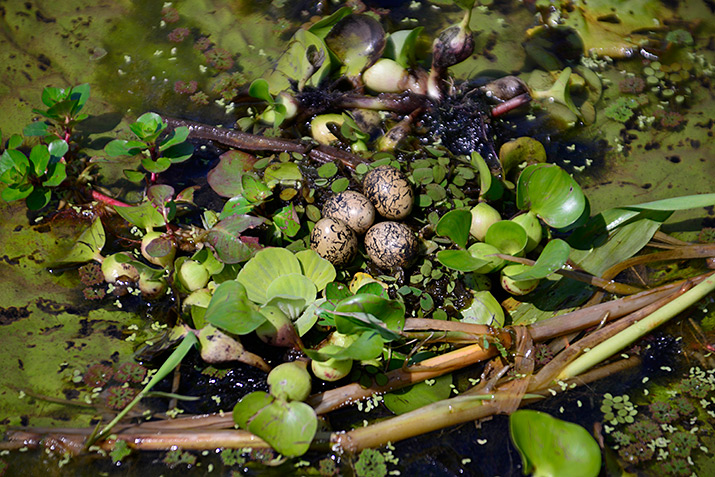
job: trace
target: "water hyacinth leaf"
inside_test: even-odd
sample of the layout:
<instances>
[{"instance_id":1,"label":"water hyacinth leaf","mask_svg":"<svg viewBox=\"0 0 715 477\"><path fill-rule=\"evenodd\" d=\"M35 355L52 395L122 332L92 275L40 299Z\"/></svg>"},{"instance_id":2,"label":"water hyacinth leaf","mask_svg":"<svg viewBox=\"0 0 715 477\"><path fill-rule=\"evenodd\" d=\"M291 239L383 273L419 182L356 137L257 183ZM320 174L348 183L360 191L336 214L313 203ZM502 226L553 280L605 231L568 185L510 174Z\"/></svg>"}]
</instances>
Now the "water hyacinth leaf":
<instances>
[{"instance_id":1,"label":"water hyacinth leaf","mask_svg":"<svg viewBox=\"0 0 715 477\"><path fill-rule=\"evenodd\" d=\"M467 241L469 237L469 232L472 220L471 213L467 210L453 210L440 217L434 232L441 236L447 236L455 243L462 248L466 246Z\"/></svg>"},{"instance_id":2,"label":"water hyacinth leaf","mask_svg":"<svg viewBox=\"0 0 715 477\"><path fill-rule=\"evenodd\" d=\"M386 288L381 283L377 282L371 282L363 285L356 291L355 295L364 294L371 294L379 296L385 298L390 298Z\"/></svg>"},{"instance_id":3,"label":"water hyacinth leaf","mask_svg":"<svg viewBox=\"0 0 715 477\"><path fill-rule=\"evenodd\" d=\"M272 218L274 223L283 234L288 237L294 237L300 229L300 222L294 206L291 202L291 204L280 209Z\"/></svg>"},{"instance_id":4,"label":"water hyacinth leaf","mask_svg":"<svg viewBox=\"0 0 715 477\"><path fill-rule=\"evenodd\" d=\"M211 228L206 236L206 240L213 248L216 252L220 260L229 264L242 262L250 258L256 250L260 248L257 239L250 237L246 237L241 235L244 231L261 225L265 220L261 218L247 215L233 215L217 223Z\"/></svg>"},{"instance_id":5,"label":"water hyacinth leaf","mask_svg":"<svg viewBox=\"0 0 715 477\"><path fill-rule=\"evenodd\" d=\"M560 239L553 239L547 243L536 262L528 271L509 276L516 281L524 280L540 279L546 277L562 267L567 261L570 255L571 249L567 243Z\"/></svg>"},{"instance_id":6,"label":"water hyacinth leaf","mask_svg":"<svg viewBox=\"0 0 715 477\"><path fill-rule=\"evenodd\" d=\"M428 382L423 381L412 386L396 391L391 392L384 395L384 402L387 408L394 413L398 415L406 413L427 405L449 398L452 391L452 377L450 373L433 379Z\"/></svg>"},{"instance_id":7,"label":"water hyacinth leaf","mask_svg":"<svg viewBox=\"0 0 715 477\"><path fill-rule=\"evenodd\" d=\"M319 256L316 252L311 249L307 249L296 253L295 257L299 260L303 275L312 281L318 291L322 291L330 283L336 278L336 271L333 265L328 261Z\"/></svg>"},{"instance_id":8,"label":"water hyacinth leaf","mask_svg":"<svg viewBox=\"0 0 715 477\"><path fill-rule=\"evenodd\" d=\"M523 136L504 143L499 150L499 159L502 165L504 175L506 175L515 167L525 162L530 163L545 163L547 159L545 148L539 141L527 136Z\"/></svg>"},{"instance_id":9,"label":"water hyacinth leaf","mask_svg":"<svg viewBox=\"0 0 715 477\"><path fill-rule=\"evenodd\" d=\"M540 476L560 476L567 475L589 477L599 475L601 467L601 454L599 446L591 435L581 426L557 419L545 413L529 410L519 410L510 415L509 424L511 437L521 456L524 467L524 472Z\"/></svg>"},{"instance_id":10,"label":"water hyacinth leaf","mask_svg":"<svg viewBox=\"0 0 715 477\"><path fill-rule=\"evenodd\" d=\"M236 278L237 281L244 285L250 300L260 304L266 303L267 299L266 291L269 285L277 278L283 275L292 274L301 274L302 269L299 261L293 253L284 248L266 248L256 253L245 265Z\"/></svg>"},{"instance_id":11,"label":"water hyacinth leaf","mask_svg":"<svg viewBox=\"0 0 715 477\"><path fill-rule=\"evenodd\" d=\"M227 332L239 335L247 334L259 327L266 319L248 299L245 288L235 280L229 280L222 283L216 288L204 316L205 321Z\"/></svg>"},{"instance_id":12,"label":"water hyacinth leaf","mask_svg":"<svg viewBox=\"0 0 715 477\"><path fill-rule=\"evenodd\" d=\"M531 210L549 225L556 228L566 227L577 221L581 216L586 206L586 199L580 187L568 173L559 167L551 164L535 164L524 169L519 177L517 187L517 207L523 210Z\"/></svg>"},{"instance_id":13,"label":"water hyacinth leaf","mask_svg":"<svg viewBox=\"0 0 715 477\"><path fill-rule=\"evenodd\" d=\"M474 271L481 267L489 264L489 262L475 257L469 252L464 250L440 250L436 256L438 261L445 266L451 269L466 272Z\"/></svg>"},{"instance_id":14,"label":"water hyacinth leaf","mask_svg":"<svg viewBox=\"0 0 715 477\"><path fill-rule=\"evenodd\" d=\"M339 332L348 334L361 329L377 329L385 339L393 340L400 336L393 331L401 331L404 326L405 318L405 306L397 300L390 300L374 295L362 294L343 299L335 308L335 324Z\"/></svg>"},{"instance_id":15,"label":"water hyacinth leaf","mask_svg":"<svg viewBox=\"0 0 715 477\"><path fill-rule=\"evenodd\" d=\"M234 419L238 426L256 435L266 441L278 452L287 457L293 457L302 455L307 451L317 430L317 418L314 410L307 404L297 401L288 402L274 398L266 393L258 391L250 394L241 399L234 408Z\"/></svg>"},{"instance_id":16,"label":"water hyacinth leaf","mask_svg":"<svg viewBox=\"0 0 715 477\"><path fill-rule=\"evenodd\" d=\"M336 23L353 12L352 8L346 7L342 7L330 15L330 16L323 18L314 24L309 29L309 31L321 39L325 37Z\"/></svg>"},{"instance_id":17,"label":"water hyacinth leaf","mask_svg":"<svg viewBox=\"0 0 715 477\"><path fill-rule=\"evenodd\" d=\"M327 300L336 304L343 299L349 297L353 295L345 284L337 282L331 282L326 285L325 290L325 296Z\"/></svg>"},{"instance_id":18,"label":"water hyacinth leaf","mask_svg":"<svg viewBox=\"0 0 715 477\"><path fill-rule=\"evenodd\" d=\"M134 225L142 229L147 230L165 225L165 219L152 203L147 201L136 206L126 207L114 206L115 211L124 219Z\"/></svg>"},{"instance_id":19,"label":"water hyacinth leaf","mask_svg":"<svg viewBox=\"0 0 715 477\"><path fill-rule=\"evenodd\" d=\"M243 192L242 181L243 173L251 171L256 160L255 156L238 150L232 150L222 154L219 158L219 163L207 173L207 181L212 189L219 195L223 197L235 197Z\"/></svg>"},{"instance_id":20,"label":"water hyacinth leaf","mask_svg":"<svg viewBox=\"0 0 715 477\"><path fill-rule=\"evenodd\" d=\"M498 248L484 242L476 242L469 247L468 251L473 258L486 261L486 264L473 270L475 272L483 274L492 272L502 267L504 263L504 260L493 255L501 253Z\"/></svg>"},{"instance_id":21,"label":"water hyacinth leaf","mask_svg":"<svg viewBox=\"0 0 715 477\"><path fill-rule=\"evenodd\" d=\"M248 93L252 98L260 99L269 103L273 103L274 101L273 97L269 91L269 85L267 81L262 78L258 78L251 83L249 87Z\"/></svg>"},{"instance_id":22,"label":"water hyacinth leaf","mask_svg":"<svg viewBox=\"0 0 715 477\"><path fill-rule=\"evenodd\" d=\"M100 219L96 218L89 227L80 234L71 250L67 253L63 254L59 262L64 263L80 263L92 260L98 256L105 243L106 235Z\"/></svg>"},{"instance_id":23,"label":"water hyacinth leaf","mask_svg":"<svg viewBox=\"0 0 715 477\"><path fill-rule=\"evenodd\" d=\"M469 307L460 311L463 317L461 321L467 323L488 325L500 328L503 327L505 320L505 314L502 307L490 291L478 291L473 294L473 300Z\"/></svg>"},{"instance_id":24,"label":"water hyacinth leaf","mask_svg":"<svg viewBox=\"0 0 715 477\"><path fill-rule=\"evenodd\" d=\"M354 14L341 18L325 37L325 43L335 55L345 66L344 74L349 77L355 77L381 57L386 44L385 32L380 23L372 17L359 14Z\"/></svg>"},{"instance_id":25,"label":"water hyacinth leaf","mask_svg":"<svg viewBox=\"0 0 715 477\"><path fill-rule=\"evenodd\" d=\"M326 352L325 348L317 350L305 350L307 356L312 359L318 361L326 361L330 359L343 360L351 359L358 360L368 360L376 358L382 354L384 345L384 341L378 332L372 331L363 331L360 335L352 344L345 348L339 347L331 347Z\"/></svg>"},{"instance_id":26,"label":"water hyacinth leaf","mask_svg":"<svg viewBox=\"0 0 715 477\"><path fill-rule=\"evenodd\" d=\"M404 68L408 68L414 65L415 61L415 54L417 47L417 43L419 36L423 30L423 27L418 27L410 30L400 30L393 33L388 36L385 50L383 56L394 60Z\"/></svg>"},{"instance_id":27,"label":"water hyacinth leaf","mask_svg":"<svg viewBox=\"0 0 715 477\"><path fill-rule=\"evenodd\" d=\"M502 220L495 223L490 226L485 236L484 242L495 247L505 254L512 255L517 255L523 251L527 243L528 239L526 231L518 224L514 222L506 220Z\"/></svg>"},{"instance_id":28,"label":"water hyacinth leaf","mask_svg":"<svg viewBox=\"0 0 715 477\"><path fill-rule=\"evenodd\" d=\"M475 151L471 153L471 165L477 169L479 173L480 185L480 197L487 193L490 189L492 184L492 176L489 167L483 158L478 152Z\"/></svg>"},{"instance_id":29,"label":"water hyacinth leaf","mask_svg":"<svg viewBox=\"0 0 715 477\"><path fill-rule=\"evenodd\" d=\"M299 89L306 85L316 87L328 75L331 68L330 54L324 42L320 37L308 30L299 29L294 35L286 50L279 58L275 69L268 74L267 79L270 93L276 95L283 91L291 88L291 81L299 81Z\"/></svg>"},{"instance_id":30,"label":"water hyacinth leaf","mask_svg":"<svg viewBox=\"0 0 715 477\"><path fill-rule=\"evenodd\" d=\"M662 220L656 220L649 218L642 219L622 225L609 234L606 240L591 249L581 250L573 249L570 256L571 260L584 270L596 276L600 276L608 269L614 265L633 256L647 244L662 224ZM662 213L668 216L668 212Z\"/></svg>"}]
</instances>

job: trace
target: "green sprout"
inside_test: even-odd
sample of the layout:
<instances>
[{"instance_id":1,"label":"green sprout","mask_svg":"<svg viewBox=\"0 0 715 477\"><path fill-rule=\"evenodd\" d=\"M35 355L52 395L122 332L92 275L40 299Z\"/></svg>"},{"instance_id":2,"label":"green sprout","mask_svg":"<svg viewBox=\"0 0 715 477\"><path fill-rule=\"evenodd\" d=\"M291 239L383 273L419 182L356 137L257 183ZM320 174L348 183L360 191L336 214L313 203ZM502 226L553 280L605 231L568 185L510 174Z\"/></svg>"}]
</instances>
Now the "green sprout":
<instances>
[{"instance_id":1,"label":"green sprout","mask_svg":"<svg viewBox=\"0 0 715 477\"><path fill-rule=\"evenodd\" d=\"M193 155L193 146L186 141L189 131L187 127L179 127L167 135L162 136L167 127L167 123L156 113L151 112L143 114L129 127L138 140L123 140L117 139L110 142L103 148L110 157L141 155L141 166L151 174L152 183L155 179L157 174L167 170L172 164L184 162ZM136 171L124 171L130 180L142 179L143 174Z\"/></svg>"},{"instance_id":2,"label":"green sprout","mask_svg":"<svg viewBox=\"0 0 715 477\"><path fill-rule=\"evenodd\" d=\"M24 128L23 134L27 136L46 136L55 137L68 142L76 125L88 117L86 113L80 113L88 100L90 93L90 85L85 83L71 88L62 88L50 87L44 88L42 95L42 101L48 108L44 110L33 109L34 113L41 115L45 120L32 123Z\"/></svg>"},{"instance_id":3,"label":"green sprout","mask_svg":"<svg viewBox=\"0 0 715 477\"><path fill-rule=\"evenodd\" d=\"M21 136L15 135L8 140L8 147L0 157L0 180L8 186L2 192L2 199L8 202L25 199L28 208L32 210L39 210L46 206L50 201L53 189L61 185L67 177L66 168L64 157L68 150L68 144L63 140L56 140L48 145L38 145L33 147L29 156L17 149L22 142Z\"/></svg>"}]
</instances>

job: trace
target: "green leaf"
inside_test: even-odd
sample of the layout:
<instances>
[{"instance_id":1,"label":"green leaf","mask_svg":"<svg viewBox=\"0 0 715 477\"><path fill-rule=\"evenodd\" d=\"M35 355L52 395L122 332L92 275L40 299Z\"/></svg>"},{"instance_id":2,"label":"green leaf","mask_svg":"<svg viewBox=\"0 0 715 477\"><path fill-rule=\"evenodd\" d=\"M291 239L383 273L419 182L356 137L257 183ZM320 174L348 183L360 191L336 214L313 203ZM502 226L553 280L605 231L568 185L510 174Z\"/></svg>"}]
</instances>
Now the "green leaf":
<instances>
[{"instance_id":1,"label":"green leaf","mask_svg":"<svg viewBox=\"0 0 715 477\"><path fill-rule=\"evenodd\" d=\"M475 151L471 153L471 163L473 167L477 168L479 173L480 185L480 196L484 196L490 189L492 184L492 176L489 167L486 163L482 156L477 152Z\"/></svg>"},{"instance_id":2,"label":"green leaf","mask_svg":"<svg viewBox=\"0 0 715 477\"><path fill-rule=\"evenodd\" d=\"M495 247L505 254L512 255L519 255L524 249L528 241L527 233L521 225L511 221L503 220L495 223L490 226L485 236L484 242Z\"/></svg>"},{"instance_id":3,"label":"green leaf","mask_svg":"<svg viewBox=\"0 0 715 477\"><path fill-rule=\"evenodd\" d=\"M286 237L294 237L300 229L300 222L294 206L292 203L280 209L272 218L274 223Z\"/></svg>"},{"instance_id":4,"label":"green leaf","mask_svg":"<svg viewBox=\"0 0 715 477\"><path fill-rule=\"evenodd\" d=\"M243 196L249 201L255 204L261 202L270 196L272 192L269 187L255 179L252 175L244 174L241 178L242 192Z\"/></svg>"},{"instance_id":5,"label":"green leaf","mask_svg":"<svg viewBox=\"0 0 715 477\"><path fill-rule=\"evenodd\" d=\"M270 283L266 290L266 296L267 304L271 304L280 308L291 320L295 320L299 317L306 305L315 301L317 296L317 290L312 281L300 273L292 273L279 276ZM298 298L302 300L302 304L297 307L292 304L282 307L280 302L271 302L276 297Z\"/></svg>"},{"instance_id":6,"label":"green leaf","mask_svg":"<svg viewBox=\"0 0 715 477\"><path fill-rule=\"evenodd\" d=\"M72 249L67 253L62 255L59 261L61 263L83 263L95 259L99 254L105 243L106 235L100 219L96 218L88 228L81 233Z\"/></svg>"},{"instance_id":7,"label":"green leaf","mask_svg":"<svg viewBox=\"0 0 715 477\"><path fill-rule=\"evenodd\" d=\"M307 356L318 361L326 361L332 358L338 360L354 359L355 360L371 360L381 355L383 351L384 341L378 332L372 331L363 331L360 335L352 344L345 348L336 347L335 351L305 350Z\"/></svg>"},{"instance_id":8,"label":"green leaf","mask_svg":"<svg viewBox=\"0 0 715 477\"><path fill-rule=\"evenodd\" d=\"M23 130L23 135L29 137L43 137L48 135L48 125L43 121L37 121L27 125Z\"/></svg>"},{"instance_id":9,"label":"green leaf","mask_svg":"<svg viewBox=\"0 0 715 477\"><path fill-rule=\"evenodd\" d=\"M242 398L236 405L233 412L234 420L238 426L256 435L266 441L278 452L287 457L293 457L302 455L307 451L317 430L317 417L313 408L302 402L297 401L287 402L273 397L264 392L257 391Z\"/></svg>"},{"instance_id":10,"label":"green leaf","mask_svg":"<svg viewBox=\"0 0 715 477\"><path fill-rule=\"evenodd\" d=\"M3 200L7 202L11 202L17 200L25 199L27 197L33 192L34 188L31 184L21 184L15 186L7 187L2 190L1 196Z\"/></svg>"},{"instance_id":11,"label":"green leaf","mask_svg":"<svg viewBox=\"0 0 715 477\"><path fill-rule=\"evenodd\" d=\"M243 192L242 181L242 177L245 172L252 170L253 165L256 161L256 157L242 151L232 150L222 154L219 158L219 163L212 170L208 172L207 180L211 188L218 194L223 197L233 197L237 196Z\"/></svg>"},{"instance_id":12,"label":"green leaf","mask_svg":"<svg viewBox=\"0 0 715 477\"><path fill-rule=\"evenodd\" d=\"M138 137L143 141L150 143L155 142L160 134L167 126L167 125L159 115L151 111L140 116L135 123L131 124L130 128L135 134Z\"/></svg>"},{"instance_id":13,"label":"green leaf","mask_svg":"<svg viewBox=\"0 0 715 477\"><path fill-rule=\"evenodd\" d=\"M164 139L161 142L159 146L159 151L166 151L166 149L184 142L188 138L189 132L188 127L181 126L175 129Z\"/></svg>"},{"instance_id":14,"label":"green leaf","mask_svg":"<svg viewBox=\"0 0 715 477\"><path fill-rule=\"evenodd\" d=\"M33 166L35 174L39 177L44 175L50 160L50 153L46 145L36 145L31 150L29 159Z\"/></svg>"},{"instance_id":15,"label":"green leaf","mask_svg":"<svg viewBox=\"0 0 715 477\"><path fill-rule=\"evenodd\" d=\"M55 162L60 159L67 153L69 149L69 145L66 141L61 139L58 139L51 142L48 146L49 152Z\"/></svg>"},{"instance_id":16,"label":"green leaf","mask_svg":"<svg viewBox=\"0 0 715 477\"><path fill-rule=\"evenodd\" d=\"M51 164L46 174L47 178L42 184L43 186L48 187L54 187L58 186L65 180L67 176L66 171L66 163L54 163L56 164Z\"/></svg>"},{"instance_id":17,"label":"green leaf","mask_svg":"<svg viewBox=\"0 0 715 477\"><path fill-rule=\"evenodd\" d=\"M299 261L293 253L284 248L266 248L256 253L245 265L238 275L236 280L245 286L249 299L257 303L262 304L266 303L268 286L277 278L281 276L293 273L301 274L301 266Z\"/></svg>"},{"instance_id":18,"label":"green leaf","mask_svg":"<svg viewBox=\"0 0 715 477\"><path fill-rule=\"evenodd\" d=\"M220 221L221 220L237 215L244 215L249 213L254 209L254 205L245 198L239 195L230 199L225 203L223 208L219 216Z\"/></svg>"},{"instance_id":19,"label":"green leaf","mask_svg":"<svg viewBox=\"0 0 715 477\"><path fill-rule=\"evenodd\" d=\"M436 256L438 261L445 266L451 269L466 272L470 272L478 269L485 265L489 265L489 262L475 257L469 252L464 250L440 250Z\"/></svg>"},{"instance_id":20,"label":"green leaf","mask_svg":"<svg viewBox=\"0 0 715 477\"><path fill-rule=\"evenodd\" d=\"M393 33L388 36L385 51L383 56L392 59L405 68L413 67L416 61L415 54L417 47L417 43L419 36L423 30L422 26L409 30L400 30Z\"/></svg>"},{"instance_id":21,"label":"green leaf","mask_svg":"<svg viewBox=\"0 0 715 477\"><path fill-rule=\"evenodd\" d=\"M32 191L26 198L26 204L29 210L39 210L46 206L49 202L51 198L51 191L47 189L40 187L34 187Z\"/></svg>"},{"instance_id":22,"label":"green leaf","mask_svg":"<svg viewBox=\"0 0 715 477\"><path fill-rule=\"evenodd\" d=\"M267 81L263 78L259 78L254 80L249 87L248 93L251 97L259 99L268 102L270 105L275 103L273 96L269 93L269 85Z\"/></svg>"},{"instance_id":23,"label":"green leaf","mask_svg":"<svg viewBox=\"0 0 715 477\"><path fill-rule=\"evenodd\" d=\"M68 99L72 100L74 104L71 113L73 117L77 116L77 115L83 108L89 98L90 94L90 85L87 83L85 83L72 87L68 95Z\"/></svg>"},{"instance_id":24,"label":"green leaf","mask_svg":"<svg viewBox=\"0 0 715 477\"><path fill-rule=\"evenodd\" d=\"M346 16L352 14L353 10L349 7L342 7L330 15L320 20L312 25L308 30L319 38L324 38L336 23Z\"/></svg>"},{"instance_id":25,"label":"green leaf","mask_svg":"<svg viewBox=\"0 0 715 477\"><path fill-rule=\"evenodd\" d=\"M428 383L424 381L398 391L391 392L384 395L384 402L388 409L394 413L400 415L430 404L449 398L452 391L452 377L450 373L431 380Z\"/></svg>"},{"instance_id":26,"label":"green leaf","mask_svg":"<svg viewBox=\"0 0 715 477\"><path fill-rule=\"evenodd\" d=\"M146 201L136 206L124 207L114 206L115 211L128 222L142 229L147 230L165 225L165 219L151 202Z\"/></svg>"},{"instance_id":27,"label":"green leaf","mask_svg":"<svg viewBox=\"0 0 715 477\"><path fill-rule=\"evenodd\" d=\"M258 310L256 306L248 300L245 287L235 280L229 280L220 284L215 290L204 316L205 321L227 332L239 335L247 334L259 327L266 319Z\"/></svg>"},{"instance_id":28,"label":"green leaf","mask_svg":"<svg viewBox=\"0 0 715 477\"><path fill-rule=\"evenodd\" d=\"M333 265L328 261L319 256L316 252L311 249L296 252L295 257L299 260L303 275L304 275L313 282L317 290L321 291L336 278L336 271Z\"/></svg>"},{"instance_id":29,"label":"green leaf","mask_svg":"<svg viewBox=\"0 0 715 477\"><path fill-rule=\"evenodd\" d=\"M265 183L269 188L273 188L276 184L291 185L297 183L303 180L302 174L297 164L293 162L287 162L283 163L271 163L265 170L263 179Z\"/></svg>"},{"instance_id":30,"label":"green leaf","mask_svg":"<svg viewBox=\"0 0 715 477\"><path fill-rule=\"evenodd\" d=\"M338 304L333 312L335 316L335 326L340 333L350 334L359 331L377 330L386 341L393 341L401 336L397 333L404 327L405 317L405 305L396 300L391 300L369 294L351 296L343 300Z\"/></svg>"},{"instance_id":31,"label":"green leaf","mask_svg":"<svg viewBox=\"0 0 715 477\"><path fill-rule=\"evenodd\" d=\"M60 88L52 87L45 87L43 91L41 98L43 103L48 107L52 107L56 103L61 100L65 98L65 90Z\"/></svg>"},{"instance_id":32,"label":"green leaf","mask_svg":"<svg viewBox=\"0 0 715 477\"><path fill-rule=\"evenodd\" d=\"M575 424L560 420L541 412L529 410L519 410L510 415L509 424L511 437L521 456L525 473L532 473L538 476L598 476L601 468L601 454L599 446L590 434L582 427Z\"/></svg>"},{"instance_id":33,"label":"green leaf","mask_svg":"<svg viewBox=\"0 0 715 477\"><path fill-rule=\"evenodd\" d=\"M471 213L467 210L453 210L440 217L434 232L441 236L447 236L456 244L463 248L465 247L468 239L472 218Z\"/></svg>"},{"instance_id":34,"label":"green leaf","mask_svg":"<svg viewBox=\"0 0 715 477\"><path fill-rule=\"evenodd\" d=\"M249 259L260 246L254 238L240 236L244 231L254 228L265 222L265 219L247 215L234 215L220 221L210 229L206 237L206 241L211 245L216 252L220 260L226 263L238 263Z\"/></svg>"},{"instance_id":35,"label":"green leaf","mask_svg":"<svg viewBox=\"0 0 715 477\"><path fill-rule=\"evenodd\" d=\"M535 164L524 169L519 177L517 187L517 207L523 210L530 209L549 225L556 228L562 228L572 224L581 217L586 205L585 197L580 187L568 173L557 166L549 164Z\"/></svg>"},{"instance_id":36,"label":"green leaf","mask_svg":"<svg viewBox=\"0 0 715 477\"><path fill-rule=\"evenodd\" d=\"M672 211L689 209L703 207L709 207L715 205L715 192L708 194L699 194L660 200L641 204L629 205L621 207L626 209L641 210Z\"/></svg>"},{"instance_id":37,"label":"green leaf","mask_svg":"<svg viewBox=\"0 0 715 477\"><path fill-rule=\"evenodd\" d=\"M505 314L502 307L490 291L478 291L473 293L473 300L469 307L460 311L463 317L461 321L467 323L482 324L502 328L505 322Z\"/></svg>"},{"instance_id":38,"label":"green leaf","mask_svg":"<svg viewBox=\"0 0 715 477\"><path fill-rule=\"evenodd\" d=\"M331 68L330 54L324 42L320 37L308 30L299 29L294 35L286 50L277 61L275 70L271 72L267 79L272 94L277 94L292 87L290 82L298 81L300 88L302 84L317 88L321 81L328 76ZM309 56L322 57L322 64L316 68L311 62Z\"/></svg>"},{"instance_id":39,"label":"green leaf","mask_svg":"<svg viewBox=\"0 0 715 477\"><path fill-rule=\"evenodd\" d=\"M107 155L111 157L115 157L125 155L132 156L137 154L143 150L149 148L146 144L136 141L129 141L116 139L116 140L111 141L105 146L104 150Z\"/></svg>"},{"instance_id":40,"label":"green leaf","mask_svg":"<svg viewBox=\"0 0 715 477\"><path fill-rule=\"evenodd\" d=\"M171 161L169 158L161 156L154 160L152 158L145 156L141 156L141 163L144 169L151 173L157 174L163 172L168 169L171 165Z\"/></svg>"},{"instance_id":41,"label":"green leaf","mask_svg":"<svg viewBox=\"0 0 715 477\"><path fill-rule=\"evenodd\" d=\"M560 239L553 239L547 243L536 262L528 271L513 275L509 277L518 281L544 278L558 270L567 262L571 250L568 244Z\"/></svg>"},{"instance_id":42,"label":"green leaf","mask_svg":"<svg viewBox=\"0 0 715 477\"><path fill-rule=\"evenodd\" d=\"M183 143L176 144L169 147L163 151L163 157L170 159L170 163L180 163L185 161L190 158L193 154L194 150L192 144L187 142L181 142Z\"/></svg>"}]
</instances>

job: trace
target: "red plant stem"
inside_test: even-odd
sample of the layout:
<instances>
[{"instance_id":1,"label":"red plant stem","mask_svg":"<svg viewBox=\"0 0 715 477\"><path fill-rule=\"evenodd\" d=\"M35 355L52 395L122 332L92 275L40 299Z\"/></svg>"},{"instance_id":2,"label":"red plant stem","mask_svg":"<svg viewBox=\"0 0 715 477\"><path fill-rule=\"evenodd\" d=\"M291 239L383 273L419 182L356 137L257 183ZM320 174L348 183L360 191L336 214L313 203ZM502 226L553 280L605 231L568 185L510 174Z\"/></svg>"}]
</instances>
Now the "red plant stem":
<instances>
[{"instance_id":1,"label":"red plant stem","mask_svg":"<svg viewBox=\"0 0 715 477\"><path fill-rule=\"evenodd\" d=\"M528 93L524 93L495 106L491 110L491 114L493 117L497 117L507 113L531 101L531 97Z\"/></svg>"},{"instance_id":2,"label":"red plant stem","mask_svg":"<svg viewBox=\"0 0 715 477\"><path fill-rule=\"evenodd\" d=\"M116 206L121 207L130 207L131 205L105 195L95 190L92 190L91 193L94 200L104 203L108 205Z\"/></svg>"}]
</instances>

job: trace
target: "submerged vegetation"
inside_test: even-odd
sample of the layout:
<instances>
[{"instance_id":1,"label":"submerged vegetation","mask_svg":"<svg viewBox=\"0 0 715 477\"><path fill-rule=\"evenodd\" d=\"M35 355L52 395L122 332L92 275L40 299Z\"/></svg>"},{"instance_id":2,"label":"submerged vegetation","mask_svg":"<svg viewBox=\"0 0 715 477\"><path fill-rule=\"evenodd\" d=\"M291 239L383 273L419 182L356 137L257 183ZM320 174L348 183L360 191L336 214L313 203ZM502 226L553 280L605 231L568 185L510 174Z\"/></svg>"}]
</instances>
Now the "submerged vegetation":
<instances>
[{"instance_id":1,"label":"submerged vegetation","mask_svg":"<svg viewBox=\"0 0 715 477\"><path fill-rule=\"evenodd\" d=\"M709 305L715 285L711 264L715 245L678 239L660 230L674 212L715 206L715 194L706 191L658 200L624 202L613 208L599 205L572 174L586 167L554 157L545 136L518 125L532 115L558 139L595 124L631 131L676 131L688 126L687 109L696 96L694 82L708 82L713 68L694 52L699 25L683 20L638 39L651 21L641 13L610 13L608 2L552 6L534 2L537 25L528 32L524 50L536 67L524 75L459 81L451 74L472 57L480 40L473 19L490 11L471 0L432 3L458 12L459 21L427 39L423 26L387 32L384 10L342 6L284 32L286 44L267 69L251 71L242 55L183 24L181 9L166 3L160 13L166 39L212 78L169 80L169 94L189 96L193 109L215 100L233 117L232 128L197 122L196 108L183 114L172 107L127 115L125 131L99 141L92 126L90 85L44 88L37 120L1 142L0 174L5 202L24 201L35 223L54 233L53 256L42 265L64 275L93 307L128 310L138 316L120 342L136 349L129 362L109 348L96 364L72 371L71 388L62 399L16 385L20 396L88 409L92 426L53 429L12 421L1 447L9 450L42 445L74 458L96 452L121 465L143 451L166 450L162 462L171 469L201 465L197 452L219 450L223 467L241 469L253 462L320 475L382 476L400 471L394 444L437 430L499 414L509 415L510 434L526 473L537 475L598 475L602 468L686 475L711 465L713 369ZM606 393L599 404L603 422L591 430L537 411L517 409L646 364L654 330L697 305L703 310L702 326L689 321L699 347L688 354L694 362L679 381L661 383L640 395ZM640 47L644 66L609 88L600 71L614 59L632 57ZM671 20L667 7L636 1L653 18ZM663 268L659 280L653 263L686 263L683 272ZM352 406L373 416L336 411ZM599 20L603 9L619 21ZM559 54L563 42L580 47Z\"/></svg>"}]
</instances>

